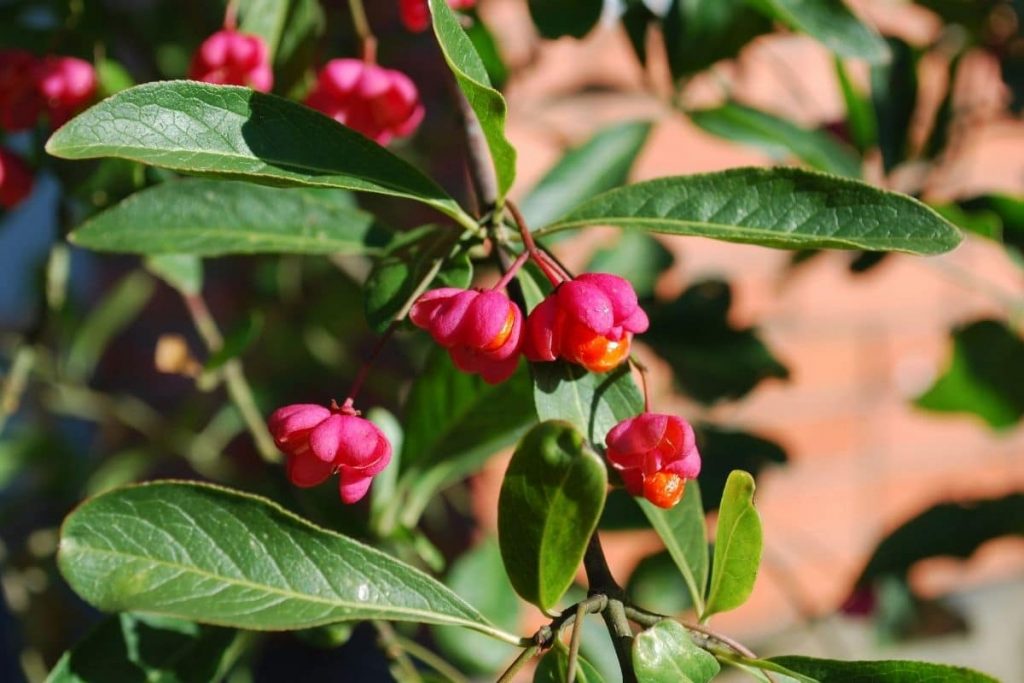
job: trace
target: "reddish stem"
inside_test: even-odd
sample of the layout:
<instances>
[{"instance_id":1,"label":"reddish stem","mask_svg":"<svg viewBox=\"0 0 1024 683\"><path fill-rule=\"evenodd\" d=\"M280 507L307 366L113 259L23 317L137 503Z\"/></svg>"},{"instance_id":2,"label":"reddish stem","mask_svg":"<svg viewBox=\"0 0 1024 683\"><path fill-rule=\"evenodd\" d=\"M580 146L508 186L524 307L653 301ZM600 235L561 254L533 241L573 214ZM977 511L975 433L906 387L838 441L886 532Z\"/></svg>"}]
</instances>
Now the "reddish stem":
<instances>
[{"instance_id":1,"label":"reddish stem","mask_svg":"<svg viewBox=\"0 0 1024 683\"><path fill-rule=\"evenodd\" d=\"M369 373L370 369L385 345L397 328L398 321L394 321L387 329L378 340L367 359L360 368L351 386L348 396L343 404L342 409L344 411L346 407L351 408Z\"/></svg>"},{"instance_id":2,"label":"reddish stem","mask_svg":"<svg viewBox=\"0 0 1024 683\"><path fill-rule=\"evenodd\" d=\"M538 266L553 286L558 286L565 278L551 264L546 258L544 254L537 246L522 214L513 202L507 200L506 205L516 224L527 252L532 259Z\"/></svg>"},{"instance_id":3,"label":"reddish stem","mask_svg":"<svg viewBox=\"0 0 1024 683\"><path fill-rule=\"evenodd\" d=\"M237 20L238 4L237 0L230 0L225 11L224 24L224 29L231 31L235 31L237 28Z\"/></svg>"},{"instance_id":4,"label":"reddish stem","mask_svg":"<svg viewBox=\"0 0 1024 683\"><path fill-rule=\"evenodd\" d=\"M638 370L641 378L641 383L644 400L644 412L650 412L650 394L648 384L648 368L643 364L632 356L629 359L630 364Z\"/></svg>"},{"instance_id":5,"label":"reddish stem","mask_svg":"<svg viewBox=\"0 0 1024 683\"><path fill-rule=\"evenodd\" d=\"M525 251L516 258L516 259L508 268L502 277L492 289L492 290L499 290L505 288L530 256L529 251Z\"/></svg>"}]
</instances>

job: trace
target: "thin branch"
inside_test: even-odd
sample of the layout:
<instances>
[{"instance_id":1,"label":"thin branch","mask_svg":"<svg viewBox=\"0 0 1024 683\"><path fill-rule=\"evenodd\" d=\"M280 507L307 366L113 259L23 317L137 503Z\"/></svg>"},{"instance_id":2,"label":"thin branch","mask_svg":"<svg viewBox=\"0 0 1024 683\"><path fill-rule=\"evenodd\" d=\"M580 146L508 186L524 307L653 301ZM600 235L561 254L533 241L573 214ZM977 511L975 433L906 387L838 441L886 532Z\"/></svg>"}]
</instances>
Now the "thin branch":
<instances>
[{"instance_id":1,"label":"thin branch","mask_svg":"<svg viewBox=\"0 0 1024 683\"><path fill-rule=\"evenodd\" d=\"M520 654L499 678L496 683L511 683L516 675L533 657L537 655L541 648L538 644L532 644L521 652Z\"/></svg>"},{"instance_id":2,"label":"thin branch","mask_svg":"<svg viewBox=\"0 0 1024 683\"><path fill-rule=\"evenodd\" d=\"M414 658L418 659L452 683L470 683L469 679L458 670L429 649L412 640L406 638L395 632L393 641Z\"/></svg>"},{"instance_id":3,"label":"thin branch","mask_svg":"<svg viewBox=\"0 0 1024 683\"><path fill-rule=\"evenodd\" d=\"M389 622L376 620L372 622L378 633L380 643L388 657L392 659L403 672L402 680L422 683L422 679L414 664L398 641L398 636Z\"/></svg>"},{"instance_id":4,"label":"thin branch","mask_svg":"<svg viewBox=\"0 0 1024 683\"><path fill-rule=\"evenodd\" d=\"M29 378L36 359L36 350L31 344L24 342L16 350L8 373L4 380L2 390L0 394L0 434L2 434L8 420L18 409L21 403L22 397L28 385Z\"/></svg>"},{"instance_id":5,"label":"thin branch","mask_svg":"<svg viewBox=\"0 0 1024 683\"><path fill-rule=\"evenodd\" d=\"M566 676L567 683L575 683L579 652L582 634L585 622L585 616L587 607L584 602L579 602L574 616L573 629L569 649Z\"/></svg>"},{"instance_id":6,"label":"thin branch","mask_svg":"<svg viewBox=\"0 0 1024 683\"><path fill-rule=\"evenodd\" d=\"M377 44L377 40L371 29L362 0L348 0L349 7L354 29L359 40L361 56L364 61L368 63L375 63L376 59Z\"/></svg>"}]
</instances>

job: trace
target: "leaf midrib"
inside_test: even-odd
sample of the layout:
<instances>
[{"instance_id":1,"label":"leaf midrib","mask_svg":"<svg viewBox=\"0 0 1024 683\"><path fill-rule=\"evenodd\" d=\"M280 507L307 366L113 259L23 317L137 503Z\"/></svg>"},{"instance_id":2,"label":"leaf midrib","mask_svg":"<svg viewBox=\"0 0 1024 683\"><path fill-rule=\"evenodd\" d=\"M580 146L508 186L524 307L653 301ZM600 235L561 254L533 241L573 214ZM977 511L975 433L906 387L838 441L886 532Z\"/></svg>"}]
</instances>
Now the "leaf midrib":
<instances>
[{"instance_id":1,"label":"leaf midrib","mask_svg":"<svg viewBox=\"0 0 1024 683\"><path fill-rule=\"evenodd\" d=\"M75 540L69 548L66 543L62 549L63 557L89 553L140 561L204 578L212 579L241 588L251 589L316 604L321 604L336 608L356 610L365 609L365 605L374 603L353 603L338 599L331 599L259 583L246 579L227 577L195 566L114 550L98 548ZM383 611L412 616L445 617L443 623L461 625L502 640L508 640L503 632L465 618L450 617L442 613L397 606L388 606L379 608ZM331 623L343 620L339 618L331 618L320 623ZM220 622L226 625L237 625L237 622ZM248 625L245 627L259 629L260 625ZM169 616L181 616L170 613L165 613Z\"/></svg>"}]
</instances>

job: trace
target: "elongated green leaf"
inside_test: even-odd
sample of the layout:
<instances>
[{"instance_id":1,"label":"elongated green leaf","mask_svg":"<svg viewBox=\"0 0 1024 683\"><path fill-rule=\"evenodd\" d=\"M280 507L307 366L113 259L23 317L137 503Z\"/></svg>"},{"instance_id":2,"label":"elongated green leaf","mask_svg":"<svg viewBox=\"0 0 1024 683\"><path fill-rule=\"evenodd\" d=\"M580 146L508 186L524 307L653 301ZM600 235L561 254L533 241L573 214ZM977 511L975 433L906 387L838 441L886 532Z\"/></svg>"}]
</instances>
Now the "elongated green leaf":
<instances>
[{"instance_id":1,"label":"elongated green leaf","mask_svg":"<svg viewBox=\"0 0 1024 683\"><path fill-rule=\"evenodd\" d=\"M272 60L276 54L291 4L291 0L242 0L239 4L240 13L239 30L245 33L253 34L263 38L267 46L268 52Z\"/></svg>"},{"instance_id":2,"label":"elongated green leaf","mask_svg":"<svg viewBox=\"0 0 1024 683\"><path fill-rule=\"evenodd\" d=\"M521 441L506 471L498 503L498 529L502 557L511 582L520 596L544 610L554 608L573 582L591 535L595 529L604 504L607 484L607 470L601 459L586 446L584 437L570 424L559 420L538 424Z\"/></svg>"},{"instance_id":3,"label":"elongated green leaf","mask_svg":"<svg viewBox=\"0 0 1024 683\"><path fill-rule=\"evenodd\" d=\"M201 293L204 277L202 260L195 255L170 253L152 255L146 258L144 262L146 269L186 296Z\"/></svg>"},{"instance_id":4,"label":"elongated green leaf","mask_svg":"<svg viewBox=\"0 0 1024 683\"><path fill-rule=\"evenodd\" d=\"M877 127L876 122L869 99L856 88L848 74L843 60L838 57L834 57L834 66L846 109L846 123L851 140L856 149L862 153L874 146L877 142Z\"/></svg>"},{"instance_id":5,"label":"elongated green leaf","mask_svg":"<svg viewBox=\"0 0 1024 683\"><path fill-rule=\"evenodd\" d=\"M744 168L715 173L658 179L611 190L585 203L537 235L591 225L611 225L671 234L689 235L780 248L851 248L931 254L950 250L961 241L960 232L931 209L909 197L881 190L855 181L792 168Z\"/></svg>"},{"instance_id":6,"label":"elongated green leaf","mask_svg":"<svg viewBox=\"0 0 1024 683\"><path fill-rule=\"evenodd\" d=\"M732 473L727 481L720 506L714 553L714 558L706 606L700 615L703 620L716 613L733 609L743 604L752 592L759 567L762 548L762 530L759 516L753 504L754 480L748 473L738 470Z\"/></svg>"},{"instance_id":7,"label":"elongated green leaf","mask_svg":"<svg viewBox=\"0 0 1024 683\"><path fill-rule=\"evenodd\" d=\"M909 151L909 137L911 124L917 105L918 82L917 77L917 66L918 56L914 48L907 43L896 38L890 38L888 42L893 57L888 63L873 65L870 72L871 98L876 120L877 140L882 154L883 168L887 173L907 158Z\"/></svg>"},{"instance_id":8,"label":"elongated green leaf","mask_svg":"<svg viewBox=\"0 0 1024 683\"><path fill-rule=\"evenodd\" d=\"M759 11L750 6L746 0L674 0L663 20L663 33L671 71L676 79L682 78L703 70L721 60L736 57L745 46L757 36L772 31L772 22Z\"/></svg>"},{"instance_id":9,"label":"elongated green leaf","mask_svg":"<svg viewBox=\"0 0 1024 683\"><path fill-rule=\"evenodd\" d=\"M658 534L676 565L690 595L691 603L699 615L705 608L704 594L708 579L709 558L706 526L700 488L696 481L687 481L682 501L671 509L660 508L643 499L636 499L654 529Z\"/></svg>"},{"instance_id":10,"label":"elongated green leaf","mask_svg":"<svg viewBox=\"0 0 1024 683\"><path fill-rule=\"evenodd\" d=\"M651 128L650 122L626 122L601 130L583 145L568 152L546 174L529 193L519 207L531 229L537 229L560 217L582 202L602 192L619 186L626 182L631 168L647 139Z\"/></svg>"},{"instance_id":11,"label":"elongated green leaf","mask_svg":"<svg viewBox=\"0 0 1024 683\"><path fill-rule=\"evenodd\" d=\"M514 630L519 626L520 603L506 574L496 539L489 538L459 558L452 566L446 580L447 585L499 627ZM468 672L480 675L494 674L515 657L515 648L472 631L450 627L434 627L433 632L438 645L447 658Z\"/></svg>"},{"instance_id":12,"label":"elongated green leaf","mask_svg":"<svg viewBox=\"0 0 1024 683\"><path fill-rule=\"evenodd\" d=\"M883 63L890 57L885 41L873 30L859 20L841 0L746 0L753 6L794 29L807 34L819 41L836 54L844 57L861 58L873 63Z\"/></svg>"},{"instance_id":13,"label":"elongated green leaf","mask_svg":"<svg viewBox=\"0 0 1024 683\"><path fill-rule=\"evenodd\" d=\"M274 56L274 87L277 92L294 96L296 90L301 88L321 48L319 40L326 28L326 19L324 11L319 0L290 0L288 13Z\"/></svg>"},{"instance_id":14,"label":"elongated green leaf","mask_svg":"<svg viewBox=\"0 0 1024 683\"><path fill-rule=\"evenodd\" d=\"M566 683L568 670L568 650L561 641L556 641L555 645L539 661L533 677L533 683ZM580 683L604 683L605 680L594 666L582 656L578 656L575 682Z\"/></svg>"},{"instance_id":15,"label":"elongated green leaf","mask_svg":"<svg viewBox=\"0 0 1024 683\"><path fill-rule=\"evenodd\" d=\"M306 188L279 189L232 181L196 179L160 184L131 196L117 205L95 216L70 234L70 240L77 245L96 250L150 254L177 253L212 256L236 253L376 253L387 243L390 235L371 215L354 208L348 194L337 190Z\"/></svg>"},{"instance_id":16,"label":"elongated green leaf","mask_svg":"<svg viewBox=\"0 0 1024 683\"><path fill-rule=\"evenodd\" d=\"M853 178L861 176L861 161L853 150L824 132L802 128L789 121L760 110L737 103L728 103L716 108L690 112L690 119L705 131L731 141L757 147L776 159L783 160L794 157L815 169L842 176Z\"/></svg>"},{"instance_id":17,"label":"elongated green leaf","mask_svg":"<svg viewBox=\"0 0 1024 683\"><path fill-rule=\"evenodd\" d=\"M630 373L628 366L623 366L609 373L599 374L590 373L579 366L561 361L550 363L535 363L530 365L534 383L534 402L539 420L565 420L586 435L589 442L597 447L603 447L606 433L619 422L640 413L643 408L643 399Z\"/></svg>"},{"instance_id":18,"label":"elongated green leaf","mask_svg":"<svg viewBox=\"0 0 1024 683\"><path fill-rule=\"evenodd\" d=\"M868 681L875 683L933 683L939 681L947 683L999 683L996 679L986 674L967 668L924 662L900 660L860 661L845 661L796 656L779 656L758 662L772 665L763 668L786 675L796 674L796 678L801 681L824 683L860 683Z\"/></svg>"},{"instance_id":19,"label":"elongated green leaf","mask_svg":"<svg viewBox=\"0 0 1024 683\"><path fill-rule=\"evenodd\" d=\"M982 320L954 330L952 357L946 370L925 393L916 399L916 405L929 411L970 413L980 417L993 429L1009 429L1016 426L1024 414L1024 339L1000 320Z\"/></svg>"},{"instance_id":20,"label":"elongated green leaf","mask_svg":"<svg viewBox=\"0 0 1024 683\"><path fill-rule=\"evenodd\" d=\"M470 285L473 269L464 245L459 244L458 234L442 227L426 226L415 230L397 234L387 246L385 255L377 261L364 286L364 309L369 326L378 332L383 332L389 324L406 312L416 298L429 288L438 287L466 288Z\"/></svg>"},{"instance_id":21,"label":"elongated green leaf","mask_svg":"<svg viewBox=\"0 0 1024 683\"><path fill-rule=\"evenodd\" d=\"M404 424L406 429L401 458L402 481L409 492L409 499L404 502L403 519L408 526L414 526L424 507L439 489L466 476L499 450L510 445L524 433L533 419L530 401L531 386L525 371L521 370L509 380L499 385L489 385L479 377L458 370L443 349L437 348L428 359L426 366L413 385L406 407Z\"/></svg>"},{"instance_id":22,"label":"elongated green leaf","mask_svg":"<svg viewBox=\"0 0 1024 683\"><path fill-rule=\"evenodd\" d=\"M661 621L637 635L634 642L632 657L638 683L706 683L719 673L720 666L714 656L694 644L685 628L678 622L666 619Z\"/></svg>"},{"instance_id":23,"label":"elongated green leaf","mask_svg":"<svg viewBox=\"0 0 1024 683\"><path fill-rule=\"evenodd\" d=\"M601 15L603 4L603 0L529 0L529 8L531 16L541 35L546 38L555 39L565 36L582 38L595 26Z\"/></svg>"},{"instance_id":24,"label":"elongated green leaf","mask_svg":"<svg viewBox=\"0 0 1024 683\"><path fill-rule=\"evenodd\" d=\"M63 523L57 563L65 579L82 598L101 610L149 612L211 624L258 630L300 629L345 620L376 619L465 626L501 639L512 640L446 587L420 571L363 544L311 524L266 499L210 485L179 482L159 482L110 491L80 505Z\"/></svg>"},{"instance_id":25,"label":"elongated green leaf","mask_svg":"<svg viewBox=\"0 0 1024 683\"><path fill-rule=\"evenodd\" d=\"M212 683L221 679L232 659L232 653L239 640L239 633L231 629L206 626L170 618L125 614L110 616L61 657L47 679L47 683L145 683L152 680L167 683Z\"/></svg>"},{"instance_id":26,"label":"elongated green leaf","mask_svg":"<svg viewBox=\"0 0 1024 683\"><path fill-rule=\"evenodd\" d=\"M434 31L446 61L453 73L459 86L477 117L490 151L496 175L499 197L503 198L513 184L516 172L516 152L505 136L505 124L507 113L507 105L501 94L492 87L485 65L469 37L462 28L456 15L445 0L430 0Z\"/></svg>"},{"instance_id":27,"label":"elongated green leaf","mask_svg":"<svg viewBox=\"0 0 1024 683\"><path fill-rule=\"evenodd\" d=\"M462 221L472 221L442 189L413 167L375 143L326 116L294 102L241 87L212 85L190 81L166 81L143 84L113 95L74 118L54 133L45 146L49 154L66 159L122 158L187 173L249 180L264 184L284 186L332 187L384 194L418 200Z\"/></svg>"}]
</instances>

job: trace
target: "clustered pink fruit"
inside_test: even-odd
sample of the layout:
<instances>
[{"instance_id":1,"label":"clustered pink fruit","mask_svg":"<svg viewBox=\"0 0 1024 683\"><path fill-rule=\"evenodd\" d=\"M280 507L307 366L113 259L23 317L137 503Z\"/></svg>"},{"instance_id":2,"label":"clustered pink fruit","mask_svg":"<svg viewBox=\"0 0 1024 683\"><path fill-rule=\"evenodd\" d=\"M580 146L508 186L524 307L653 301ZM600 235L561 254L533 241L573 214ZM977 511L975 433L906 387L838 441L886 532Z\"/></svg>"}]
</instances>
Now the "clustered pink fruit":
<instances>
[{"instance_id":1,"label":"clustered pink fruit","mask_svg":"<svg viewBox=\"0 0 1024 683\"><path fill-rule=\"evenodd\" d=\"M96 77L94 67L87 62L74 57L51 55L40 58L21 50L1 50L0 55L0 127L10 132L25 130L34 127L44 113L52 127L60 126L92 100L96 89Z\"/></svg>"},{"instance_id":2,"label":"clustered pink fruit","mask_svg":"<svg viewBox=\"0 0 1024 683\"><path fill-rule=\"evenodd\" d=\"M633 334L645 332L649 324L646 314L638 303L637 296L631 284L619 276L602 273L585 273L556 287L554 291L531 312L527 320L524 353L529 360L535 362L549 362L561 358L583 366L593 372L606 372L615 368L628 358Z\"/></svg>"},{"instance_id":3,"label":"clustered pink fruit","mask_svg":"<svg viewBox=\"0 0 1024 683\"><path fill-rule=\"evenodd\" d=\"M428 331L436 342L447 349L455 365L464 372L478 374L487 382L493 384L501 383L511 377L518 365L523 317L521 310L503 292L442 288L429 291L420 297L410 311L410 318L414 324Z\"/></svg>"},{"instance_id":4,"label":"clustered pink fruit","mask_svg":"<svg viewBox=\"0 0 1024 683\"><path fill-rule=\"evenodd\" d=\"M430 26L430 13L428 0L399 0L399 14L404 25L410 32L422 32ZM452 8L458 10L467 10L473 8L476 4L476 0L448 0L448 5Z\"/></svg>"},{"instance_id":5,"label":"clustered pink fruit","mask_svg":"<svg viewBox=\"0 0 1024 683\"><path fill-rule=\"evenodd\" d=\"M209 36L200 46L194 55L189 70L189 79L215 84L247 86L260 92L269 92L273 85L273 75L266 43L258 36L241 33L233 29L226 28Z\"/></svg>"},{"instance_id":6,"label":"clustered pink fruit","mask_svg":"<svg viewBox=\"0 0 1024 683\"><path fill-rule=\"evenodd\" d=\"M17 155L0 148L0 206L6 209L11 209L25 199L31 192L33 184L33 178L31 172L24 162Z\"/></svg>"},{"instance_id":7,"label":"clustered pink fruit","mask_svg":"<svg viewBox=\"0 0 1024 683\"><path fill-rule=\"evenodd\" d=\"M315 85L305 101L307 105L320 111L382 145L388 144L393 138L409 136L417 129L425 114L417 88L405 74L357 59L342 58L329 61L320 71Z\"/></svg>"},{"instance_id":8,"label":"clustered pink fruit","mask_svg":"<svg viewBox=\"0 0 1024 683\"><path fill-rule=\"evenodd\" d=\"M272 414L268 421L268 427L277 445L287 456L287 474L292 483L300 487L312 487L321 483L334 473L339 473L341 500L346 503L355 503L365 496L372 482L372 478L386 468L392 457L392 448L390 442L376 425L360 416L349 399L341 408L334 404L329 408L314 404L296 404L283 407Z\"/></svg>"},{"instance_id":9,"label":"clustered pink fruit","mask_svg":"<svg viewBox=\"0 0 1024 683\"><path fill-rule=\"evenodd\" d=\"M693 427L678 416L645 412L619 423L606 435L607 457L613 468L619 472L628 491L635 496L642 496L661 508L671 508L682 498L686 481L697 477L702 467Z\"/></svg>"}]
</instances>

